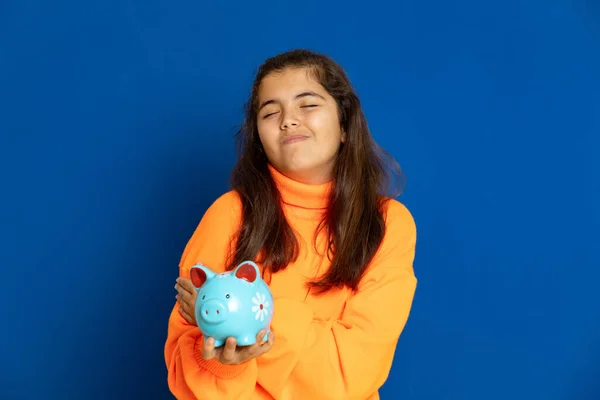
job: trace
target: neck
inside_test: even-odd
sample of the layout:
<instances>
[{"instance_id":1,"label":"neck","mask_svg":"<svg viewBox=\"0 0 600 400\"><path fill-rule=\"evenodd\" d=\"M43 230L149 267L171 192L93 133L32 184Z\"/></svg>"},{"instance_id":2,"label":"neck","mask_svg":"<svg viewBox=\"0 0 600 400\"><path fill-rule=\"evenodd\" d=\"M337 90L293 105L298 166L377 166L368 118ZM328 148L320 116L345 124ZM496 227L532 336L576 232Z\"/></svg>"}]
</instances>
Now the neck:
<instances>
[{"instance_id":1,"label":"neck","mask_svg":"<svg viewBox=\"0 0 600 400\"><path fill-rule=\"evenodd\" d=\"M311 185L321 185L330 182L332 178L330 173L324 173L320 171L308 172L310 171L303 171L303 173L285 172L280 172L284 175L290 179L302 184Z\"/></svg>"},{"instance_id":2,"label":"neck","mask_svg":"<svg viewBox=\"0 0 600 400\"><path fill-rule=\"evenodd\" d=\"M284 203L305 208L316 209L325 209L329 200L329 196L332 186L332 181L330 177L316 175L310 179L303 179L303 181L296 180L282 173L270 164L268 166L272 177L276 184L281 194L282 199Z\"/></svg>"}]
</instances>

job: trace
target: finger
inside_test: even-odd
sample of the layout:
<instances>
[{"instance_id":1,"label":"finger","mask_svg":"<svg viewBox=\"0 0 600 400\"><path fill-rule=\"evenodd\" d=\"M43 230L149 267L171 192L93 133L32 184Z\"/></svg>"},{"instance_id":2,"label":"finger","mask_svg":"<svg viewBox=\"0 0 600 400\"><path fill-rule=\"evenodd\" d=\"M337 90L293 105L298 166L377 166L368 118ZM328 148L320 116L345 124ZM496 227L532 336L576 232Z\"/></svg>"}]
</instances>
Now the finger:
<instances>
[{"instance_id":1,"label":"finger","mask_svg":"<svg viewBox=\"0 0 600 400\"><path fill-rule=\"evenodd\" d=\"M184 291L189 293L192 294L195 292L195 288L191 281L187 279L180 277L176 279L176 287L178 286L180 289L180 291Z\"/></svg>"},{"instance_id":2,"label":"finger","mask_svg":"<svg viewBox=\"0 0 600 400\"><path fill-rule=\"evenodd\" d=\"M185 292L181 292L178 294L178 298L179 302L186 306L189 309L193 309L195 306L195 298L187 292L183 291Z\"/></svg>"},{"instance_id":3,"label":"finger","mask_svg":"<svg viewBox=\"0 0 600 400\"><path fill-rule=\"evenodd\" d=\"M266 332L265 330L261 330L257 335L256 337L256 341L255 343L259 346L264 345L263 340L266 334Z\"/></svg>"},{"instance_id":4,"label":"finger","mask_svg":"<svg viewBox=\"0 0 600 400\"><path fill-rule=\"evenodd\" d=\"M189 317L190 322L194 322L195 324L195 308L187 305L186 303L180 302L180 311L184 313Z\"/></svg>"},{"instance_id":5,"label":"finger","mask_svg":"<svg viewBox=\"0 0 600 400\"><path fill-rule=\"evenodd\" d=\"M195 324L195 320L185 309L180 307L179 311L186 321L192 324Z\"/></svg>"},{"instance_id":6,"label":"finger","mask_svg":"<svg viewBox=\"0 0 600 400\"><path fill-rule=\"evenodd\" d=\"M190 291L186 289L187 288L179 283L177 283L174 285L174 289L178 291L178 292L182 294L186 294L193 295L194 293L194 291Z\"/></svg>"},{"instance_id":7,"label":"finger","mask_svg":"<svg viewBox=\"0 0 600 400\"><path fill-rule=\"evenodd\" d=\"M209 337L205 338L202 350L202 356L205 360L209 360L213 358L214 356L214 339Z\"/></svg>"},{"instance_id":8,"label":"finger","mask_svg":"<svg viewBox=\"0 0 600 400\"><path fill-rule=\"evenodd\" d=\"M196 323L195 318L195 308L193 307L183 307L184 310Z\"/></svg>"},{"instance_id":9,"label":"finger","mask_svg":"<svg viewBox=\"0 0 600 400\"><path fill-rule=\"evenodd\" d=\"M180 285L182 285L184 289L188 291L189 293L194 294L196 293L196 289L191 280L190 279L180 278L179 281Z\"/></svg>"},{"instance_id":10,"label":"finger","mask_svg":"<svg viewBox=\"0 0 600 400\"><path fill-rule=\"evenodd\" d=\"M221 362L224 364L229 364L233 362L235 357L236 349L236 342L235 338L231 337L230 337L226 340L224 348L221 354Z\"/></svg>"},{"instance_id":11,"label":"finger","mask_svg":"<svg viewBox=\"0 0 600 400\"><path fill-rule=\"evenodd\" d=\"M180 306L178 310L179 312L182 316L183 317L187 320L189 315L185 309L183 308L185 307Z\"/></svg>"},{"instance_id":12,"label":"finger","mask_svg":"<svg viewBox=\"0 0 600 400\"><path fill-rule=\"evenodd\" d=\"M260 349L263 344L262 340L266 333L266 331L264 330L260 330L255 339L255 343L253 345L247 346L243 349L245 356L250 358L255 356L260 353Z\"/></svg>"},{"instance_id":13,"label":"finger","mask_svg":"<svg viewBox=\"0 0 600 400\"><path fill-rule=\"evenodd\" d=\"M270 350L272 347L274 343L274 336L273 332L269 332L267 341L263 343L262 344L259 349L258 351L261 352L258 354L263 354Z\"/></svg>"}]
</instances>

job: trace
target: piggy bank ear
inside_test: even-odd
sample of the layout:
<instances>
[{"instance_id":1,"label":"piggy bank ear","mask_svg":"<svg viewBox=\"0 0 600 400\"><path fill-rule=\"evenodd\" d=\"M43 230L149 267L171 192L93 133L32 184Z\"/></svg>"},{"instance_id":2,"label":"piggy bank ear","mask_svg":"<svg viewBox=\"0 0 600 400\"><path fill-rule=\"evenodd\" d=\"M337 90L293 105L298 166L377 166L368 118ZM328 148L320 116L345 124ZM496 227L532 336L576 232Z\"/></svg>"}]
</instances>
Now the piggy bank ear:
<instances>
[{"instance_id":1,"label":"piggy bank ear","mask_svg":"<svg viewBox=\"0 0 600 400\"><path fill-rule=\"evenodd\" d=\"M216 274L209 269L203 265L197 264L190 269L190 275L192 283L196 289L200 288L208 279L212 278Z\"/></svg>"},{"instance_id":2,"label":"piggy bank ear","mask_svg":"<svg viewBox=\"0 0 600 400\"><path fill-rule=\"evenodd\" d=\"M235 276L240 279L243 279L251 283L256 280L260 273L258 266L254 262L250 261L244 261L237 266L235 270Z\"/></svg>"}]
</instances>

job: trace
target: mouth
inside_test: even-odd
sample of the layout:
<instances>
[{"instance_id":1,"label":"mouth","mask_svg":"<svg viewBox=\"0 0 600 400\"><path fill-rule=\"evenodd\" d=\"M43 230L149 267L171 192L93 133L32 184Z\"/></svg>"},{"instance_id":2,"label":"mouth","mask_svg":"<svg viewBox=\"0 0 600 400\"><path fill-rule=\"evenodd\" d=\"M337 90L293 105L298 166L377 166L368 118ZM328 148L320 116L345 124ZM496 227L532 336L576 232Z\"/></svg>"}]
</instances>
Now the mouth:
<instances>
[{"instance_id":1,"label":"mouth","mask_svg":"<svg viewBox=\"0 0 600 400\"><path fill-rule=\"evenodd\" d=\"M307 138L308 140L308 136L300 135L294 135L286 137L285 137L282 142L284 144L290 144L306 140Z\"/></svg>"}]
</instances>

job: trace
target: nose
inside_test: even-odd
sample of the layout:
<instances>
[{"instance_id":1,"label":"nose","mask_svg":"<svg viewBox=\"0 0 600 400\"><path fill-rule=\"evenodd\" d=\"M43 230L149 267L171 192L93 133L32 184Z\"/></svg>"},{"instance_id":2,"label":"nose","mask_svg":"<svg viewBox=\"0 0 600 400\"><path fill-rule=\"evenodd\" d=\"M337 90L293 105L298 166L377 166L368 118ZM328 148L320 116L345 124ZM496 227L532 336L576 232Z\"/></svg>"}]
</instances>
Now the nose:
<instances>
[{"instance_id":1,"label":"nose","mask_svg":"<svg viewBox=\"0 0 600 400\"><path fill-rule=\"evenodd\" d=\"M298 118L291 112L286 112L283 117L281 125L281 129L284 130L298 127L300 124Z\"/></svg>"},{"instance_id":2,"label":"nose","mask_svg":"<svg viewBox=\"0 0 600 400\"><path fill-rule=\"evenodd\" d=\"M205 322L213 324L217 324L223 322L226 317L226 307L220 302L216 300L210 300L202 305L201 310L201 317Z\"/></svg>"}]
</instances>

